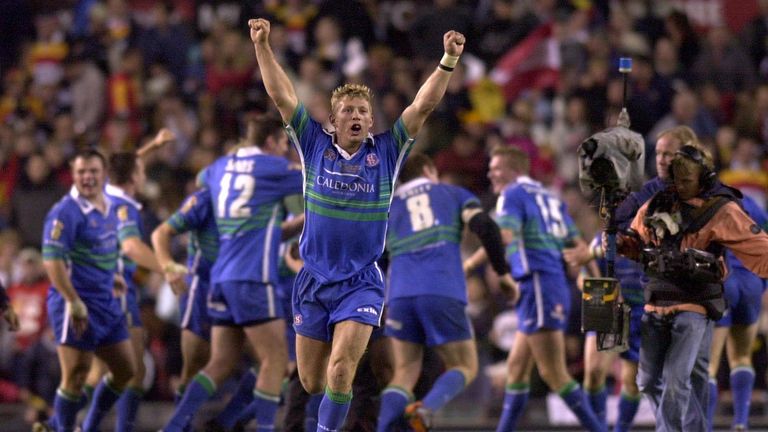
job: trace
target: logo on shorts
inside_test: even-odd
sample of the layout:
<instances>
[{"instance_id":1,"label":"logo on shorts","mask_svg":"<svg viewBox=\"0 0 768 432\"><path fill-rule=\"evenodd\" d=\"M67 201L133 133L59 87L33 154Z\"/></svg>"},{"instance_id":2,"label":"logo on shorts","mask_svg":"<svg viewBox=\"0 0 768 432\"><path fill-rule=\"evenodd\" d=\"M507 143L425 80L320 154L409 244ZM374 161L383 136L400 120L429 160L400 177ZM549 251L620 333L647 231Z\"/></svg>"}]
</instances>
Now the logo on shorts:
<instances>
[{"instance_id":1,"label":"logo on shorts","mask_svg":"<svg viewBox=\"0 0 768 432\"><path fill-rule=\"evenodd\" d=\"M366 307L360 307L356 309L357 312L371 314L375 316L378 316L378 311L373 307L368 306Z\"/></svg>"},{"instance_id":2,"label":"logo on shorts","mask_svg":"<svg viewBox=\"0 0 768 432\"><path fill-rule=\"evenodd\" d=\"M367 155L365 161L366 159L366 165L369 167L373 167L379 164L379 159L376 155L372 153Z\"/></svg>"},{"instance_id":3,"label":"logo on shorts","mask_svg":"<svg viewBox=\"0 0 768 432\"><path fill-rule=\"evenodd\" d=\"M556 304L551 314L550 313L551 317L560 321L565 321L565 316L564 309L562 305L563 304Z\"/></svg>"},{"instance_id":4,"label":"logo on shorts","mask_svg":"<svg viewBox=\"0 0 768 432\"><path fill-rule=\"evenodd\" d=\"M299 326L303 323L303 318L301 314L295 314L293 319L294 325Z\"/></svg>"},{"instance_id":5,"label":"logo on shorts","mask_svg":"<svg viewBox=\"0 0 768 432\"><path fill-rule=\"evenodd\" d=\"M336 160L337 156L336 152L333 149L329 148L330 149L326 149L324 153L324 158L330 161L332 161Z\"/></svg>"},{"instance_id":6,"label":"logo on shorts","mask_svg":"<svg viewBox=\"0 0 768 432\"><path fill-rule=\"evenodd\" d=\"M386 326L391 328L394 330L402 330L403 326L402 322L392 319L387 319L386 322Z\"/></svg>"}]
</instances>

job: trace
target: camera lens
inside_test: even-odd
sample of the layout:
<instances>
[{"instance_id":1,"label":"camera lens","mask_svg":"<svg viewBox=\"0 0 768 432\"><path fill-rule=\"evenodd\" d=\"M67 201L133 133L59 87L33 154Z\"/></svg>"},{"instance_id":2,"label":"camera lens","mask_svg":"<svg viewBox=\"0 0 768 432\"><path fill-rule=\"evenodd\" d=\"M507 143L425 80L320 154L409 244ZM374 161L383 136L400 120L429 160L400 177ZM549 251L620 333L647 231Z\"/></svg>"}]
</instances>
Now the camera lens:
<instances>
[{"instance_id":1,"label":"camera lens","mask_svg":"<svg viewBox=\"0 0 768 432\"><path fill-rule=\"evenodd\" d=\"M610 160L601 157L594 159L590 167L590 175L595 183L602 186L607 186L618 185L618 177L615 171L613 164Z\"/></svg>"}]
</instances>

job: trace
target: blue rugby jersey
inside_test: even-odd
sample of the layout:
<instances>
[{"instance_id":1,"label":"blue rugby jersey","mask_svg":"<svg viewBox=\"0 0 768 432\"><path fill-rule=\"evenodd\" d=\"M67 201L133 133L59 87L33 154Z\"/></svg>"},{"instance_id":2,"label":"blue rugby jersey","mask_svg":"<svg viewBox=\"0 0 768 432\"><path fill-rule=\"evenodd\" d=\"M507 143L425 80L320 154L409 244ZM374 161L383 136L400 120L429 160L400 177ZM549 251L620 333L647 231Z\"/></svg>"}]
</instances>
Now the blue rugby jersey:
<instances>
[{"instance_id":1,"label":"blue rugby jersey","mask_svg":"<svg viewBox=\"0 0 768 432\"><path fill-rule=\"evenodd\" d=\"M515 182L505 188L499 197L496 210L497 222L502 229L510 230L513 234L513 239L507 246L506 253L515 279L521 279L536 271L552 273L563 273L562 249L565 243L577 237L579 233L564 203L536 181L526 176L520 176Z\"/></svg>"},{"instance_id":2,"label":"blue rugby jersey","mask_svg":"<svg viewBox=\"0 0 768 432\"><path fill-rule=\"evenodd\" d=\"M311 118L303 104L299 104L286 129L301 158L304 177L305 223L300 242L301 255L305 262L305 268L318 280L323 283L335 282L347 279L369 265L373 265L383 252L389 209L396 178L414 141L409 137L402 120L398 119L389 131L374 136L370 135L355 154L351 155L334 143L334 134L323 130L322 126Z\"/></svg>"},{"instance_id":3,"label":"blue rugby jersey","mask_svg":"<svg viewBox=\"0 0 768 432\"><path fill-rule=\"evenodd\" d=\"M105 195L107 210L105 214L96 209L92 204L80 196L74 185L68 194L55 204L48 213L45 220L42 251L44 260L63 260L68 268L71 282L81 298L93 300L113 301L113 286L119 251L117 232L118 223L114 204L111 198Z\"/></svg>"},{"instance_id":4,"label":"blue rugby jersey","mask_svg":"<svg viewBox=\"0 0 768 432\"><path fill-rule=\"evenodd\" d=\"M387 235L387 247L390 258L390 275L388 299L426 295L436 295L456 299L466 303L467 299L465 279L460 252L460 246L463 224L461 214L465 208L480 207L480 202L473 194L462 188L446 184L434 183L428 179L421 177L400 185L395 191L390 213Z\"/></svg>"},{"instance_id":5,"label":"blue rugby jersey","mask_svg":"<svg viewBox=\"0 0 768 432\"><path fill-rule=\"evenodd\" d=\"M189 270L188 281L195 275L206 281L210 280L211 269L218 255L219 242L217 229L212 204L210 191L206 187L196 191L186 198L178 210L165 221L179 234L189 232L190 236L187 254L187 265Z\"/></svg>"},{"instance_id":6,"label":"blue rugby jersey","mask_svg":"<svg viewBox=\"0 0 768 432\"><path fill-rule=\"evenodd\" d=\"M118 240L121 243L127 239L135 237L142 241L145 237L145 232L141 215L142 205L133 198L127 195L122 188L109 184L105 187L105 193L111 198L114 206L118 221ZM128 284L130 289L137 289L134 277L137 268L137 264L128 256L121 253L119 255L118 268Z\"/></svg>"},{"instance_id":7,"label":"blue rugby jersey","mask_svg":"<svg viewBox=\"0 0 768 432\"><path fill-rule=\"evenodd\" d=\"M211 282L216 283L227 281L249 281L265 283L277 282L278 249L281 235L280 224L284 217L283 198L289 195L301 193L302 187L301 170L292 168L286 158L264 154L258 147L240 148L235 154L222 157L205 169L200 180L209 188L219 236L219 254L213 268Z\"/></svg>"}]
</instances>

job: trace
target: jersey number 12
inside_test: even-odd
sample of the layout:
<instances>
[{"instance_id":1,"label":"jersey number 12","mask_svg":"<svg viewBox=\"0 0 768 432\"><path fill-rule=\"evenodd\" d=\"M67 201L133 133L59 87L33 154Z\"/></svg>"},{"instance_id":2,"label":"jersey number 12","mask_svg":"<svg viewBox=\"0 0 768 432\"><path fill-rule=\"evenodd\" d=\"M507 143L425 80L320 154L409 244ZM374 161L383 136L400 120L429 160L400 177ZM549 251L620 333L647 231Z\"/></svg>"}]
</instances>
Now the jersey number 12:
<instances>
[{"instance_id":1,"label":"jersey number 12","mask_svg":"<svg viewBox=\"0 0 768 432\"><path fill-rule=\"evenodd\" d=\"M222 176L220 184L220 190L217 202L217 215L221 218L245 218L251 216L251 210L248 206L248 203L253 194L255 185L255 180L252 175L227 173ZM228 201L231 190L239 191L237 197L227 206Z\"/></svg>"}]
</instances>

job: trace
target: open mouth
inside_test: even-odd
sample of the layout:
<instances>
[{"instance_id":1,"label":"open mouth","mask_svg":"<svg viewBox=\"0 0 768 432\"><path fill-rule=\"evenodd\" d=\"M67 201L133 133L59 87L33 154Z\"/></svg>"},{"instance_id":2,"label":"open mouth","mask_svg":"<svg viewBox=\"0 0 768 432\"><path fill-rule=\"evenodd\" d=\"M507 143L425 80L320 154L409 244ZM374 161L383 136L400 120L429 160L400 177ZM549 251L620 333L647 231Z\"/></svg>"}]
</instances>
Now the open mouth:
<instances>
[{"instance_id":1,"label":"open mouth","mask_svg":"<svg viewBox=\"0 0 768 432\"><path fill-rule=\"evenodd\" d=\"M353 124L350 129L353 133L357 133L361 132L362 128L363 127L359 124Z\"/></svg>"}]
</instances>

